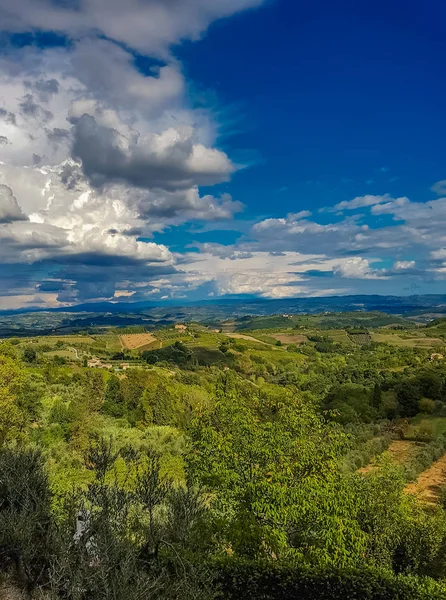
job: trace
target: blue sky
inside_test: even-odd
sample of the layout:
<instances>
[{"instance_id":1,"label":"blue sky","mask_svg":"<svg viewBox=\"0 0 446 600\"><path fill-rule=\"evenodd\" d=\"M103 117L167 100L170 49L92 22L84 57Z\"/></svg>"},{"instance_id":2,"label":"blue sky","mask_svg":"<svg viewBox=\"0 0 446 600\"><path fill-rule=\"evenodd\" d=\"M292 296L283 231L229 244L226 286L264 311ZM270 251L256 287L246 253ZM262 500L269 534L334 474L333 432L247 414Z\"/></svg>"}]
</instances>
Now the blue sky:
<instances>
[{"instance_id":1,"label":"blue sky","mask_svg":"<svg viewBox=\"0 0 446 600\"><path fill-rule=\"evenodd\" d=\"M445 39L442 28L446 6L438 0L421 3L396 0L365 2L316 0L309 2L283 0L172 0L96 0L59 3L54 0L0 0L3 47L0 83L0 257L0 307L61 306L97 300L129 301L196 300L233 296L275 298L360 293L404 294L446 292L446 120Z\"/></svg>"}]
</instances>

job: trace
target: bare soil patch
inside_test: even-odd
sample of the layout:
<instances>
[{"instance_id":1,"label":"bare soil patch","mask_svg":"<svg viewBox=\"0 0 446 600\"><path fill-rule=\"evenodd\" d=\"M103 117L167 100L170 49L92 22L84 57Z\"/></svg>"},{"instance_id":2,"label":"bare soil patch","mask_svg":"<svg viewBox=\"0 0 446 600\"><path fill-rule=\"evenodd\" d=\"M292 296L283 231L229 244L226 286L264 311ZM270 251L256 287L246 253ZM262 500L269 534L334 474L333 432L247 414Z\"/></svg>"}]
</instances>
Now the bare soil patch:
<instances>
[{"instance_id":1,"label":"bare soil patch","mask_svg":"<svg viewBox=\"0 0 446 600\"><path fill-rule=\"evenodd\" d=\"M137 349L152 344L157 341L157 338L151 334L146 333L144 334L128 334L120 336L120 340L123 347L130 350Z\"/></svg>"},{"instance_id":2,"label":"bare soil patch","mask_svg":"<svg viewBox=\"0 0 446 600\"><path fill-rule=\"evenodd\" d=\"M417 496L424 502L431 504L436 503L441 486L446 483L446 454L434 463L430 467L420 474L418 478L415 482L408 485L405 489L406 492Z\"/></svg>"}]
</instances>

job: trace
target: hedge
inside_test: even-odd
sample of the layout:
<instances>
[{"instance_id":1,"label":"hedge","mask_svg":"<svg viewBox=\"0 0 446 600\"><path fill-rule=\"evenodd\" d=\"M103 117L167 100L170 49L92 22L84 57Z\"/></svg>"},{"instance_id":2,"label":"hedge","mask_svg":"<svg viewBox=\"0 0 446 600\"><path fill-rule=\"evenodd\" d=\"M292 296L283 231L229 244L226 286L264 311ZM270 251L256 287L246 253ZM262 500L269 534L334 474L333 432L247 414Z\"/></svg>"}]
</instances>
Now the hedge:
<instances>
[{"instance_id":1,"label":"hedge","mask_svg":"<svg viewBox=\"0 0 446 600\"><path fill-rule=\"evenodd\" d=\"M400 575L396 576L389 572L371 568L339 570L321 570L279 565L280 564L244 561L237 559L226 559L214 565L217 579L220 598L226 600L446 600L446 585L429 578Z\"/></svg>"}]
</instances>

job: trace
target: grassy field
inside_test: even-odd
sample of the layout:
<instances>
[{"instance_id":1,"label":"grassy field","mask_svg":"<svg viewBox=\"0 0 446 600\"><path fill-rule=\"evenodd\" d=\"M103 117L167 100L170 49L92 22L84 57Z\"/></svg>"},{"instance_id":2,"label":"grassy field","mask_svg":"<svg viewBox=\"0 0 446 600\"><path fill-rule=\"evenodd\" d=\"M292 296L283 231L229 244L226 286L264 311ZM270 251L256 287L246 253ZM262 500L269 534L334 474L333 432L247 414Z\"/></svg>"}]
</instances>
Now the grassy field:
<instances>
[{"instance_id":1,"label":"grassy field","mask_svg":"<svg viewBox=\"0 0 446 600\"><path fill-rule=\"evenodd\" d=\"M418 429L425 430L428 428L431 428L433 436L437 436L441 434L446 433L446 417L432 416L420 414L413 418L410 425L405 434L405 438L416 438Z\"/></svg>"},{"instance_id":2,"label":"grassy field","mask_svg":"<svg viewBox=\"0 0 446 600\"><path fill-rule=\"evenodd\" d=\"M444 345L444 341L438 338L432 337L426 337L423 333L419 332L403 333L405 332L392 332L388 331L384 332L380 331L381 332L371 332L371 337L374 342L386 343L392 345L414 347L436 347Z\"/></svg>"},{"instance_id":3,"label":"grassy field","mask_svg":"<svg viewBox=\"0 0 446 600\"><path fill-rule=\"evenodd\" d=\"M90 336L74 336L69 335L65 336L41 336L30 338L23 338L18 346L22 347L29 344L38 345L52 345L61 342L65 344L72 345L89 345L95 342L94 338Z\"/></svg>"},{"instance_id":4,"label":"grassy field","mask_svg":"<svg viewBox=\"0 0 446 600\"><path fill-rule=\"evenodd\" d=\"M62 350L46 352L44 356L50 357L54 357L58 356L67 359L65 360L74 361L79 360L77 355L75 351L73 349L70 349L66 350Z\"/></svg>"}]
</instances>

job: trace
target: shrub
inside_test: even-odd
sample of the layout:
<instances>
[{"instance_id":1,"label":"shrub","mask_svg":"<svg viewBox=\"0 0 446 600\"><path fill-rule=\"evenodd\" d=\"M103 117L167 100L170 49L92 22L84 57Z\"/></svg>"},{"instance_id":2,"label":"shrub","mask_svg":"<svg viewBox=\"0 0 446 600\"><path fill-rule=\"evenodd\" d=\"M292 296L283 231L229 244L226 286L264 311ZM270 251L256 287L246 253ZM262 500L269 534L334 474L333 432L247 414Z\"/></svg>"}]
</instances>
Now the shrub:
<instances>
[{"instance_id":1,"label":"shrub","mask_svg":"<svg viewBox=\"0 0 446 600\"><path fill-rule=\"evenodd\" d=\"M415 439L419 441L431 441L434 436L434 429L433 424L427 421L423 421L415 431Z\"/></svg>"},{"instance_id":2,"label":"shrub","mask_svg":"<svg viewBox=\"0 0 446 600\"><path fill-rule=\"evenodd\" d=\"M434 412L436 408L436 403L432 400L429 398L424 397L419 401L418 405L420 412L426 413L430 414Z\"/></svg>"},{"instance_id":3,"label":"shrub","mask_svg":"<svg viewBox=\"0 0 446 600\"><path fill-rule=\"evenodd\" d=\"M331 570L315 569L268 563L249 563L231 559L220 562L217 566L217 575L221 588L221 598L228 600L295 600L345 600L349 599L372 600L446 600L446 585L428 578L419 578L407 576L396 576L384 570L367 568L361 569Z\"/></svg>"}]
</instances>

